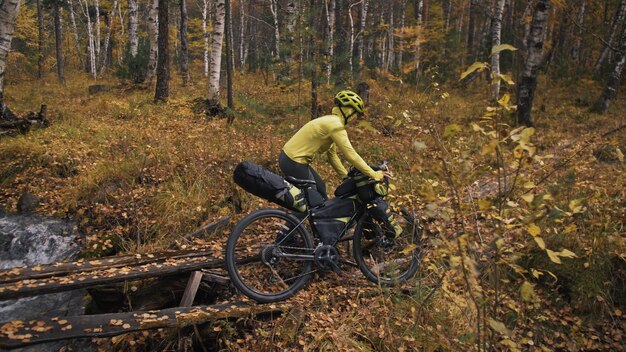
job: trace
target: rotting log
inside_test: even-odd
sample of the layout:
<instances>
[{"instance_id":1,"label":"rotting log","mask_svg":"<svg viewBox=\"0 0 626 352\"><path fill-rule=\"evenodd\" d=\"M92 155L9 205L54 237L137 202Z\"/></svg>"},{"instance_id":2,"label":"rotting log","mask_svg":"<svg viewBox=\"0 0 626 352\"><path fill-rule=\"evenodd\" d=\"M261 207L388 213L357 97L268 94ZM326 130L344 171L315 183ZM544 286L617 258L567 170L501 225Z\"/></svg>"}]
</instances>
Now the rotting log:
<instances>
[{"instance_id":1,"label":"rotting log","mask_svg":"<svg viewBox=\"0 0 626 352\"><path fill-rule=\"evenodd\" d=\"M209 234L214 233L223 228L227 226L230 222L231 218L225 215L216 221L201 227L182 237L187 240L189 240L193 238L197 238Z\"/></svg>"},{"instance_id":2,"label":"rotting log","mask_svg":"<svg viewBox=\"0 0 626 352\"><path fill-rule=\"evenodd\" d=\"M178 259L168 259L158 262L154 262L136 266L125 266L72 274L58 277L54 276L41 279L30 279L0 284L0 300L6 300L64 291L130 280L134 280L152 277L159 277L183 273L197 270L223 267L224 263L221 258L215 258L211 253L207 253L203 256L189 257Z\"/></svg>"},{"instance_id":3,"label":"rotting log","mask_svg":"<svg viewBox=\"0 0 626 352\"><path fill-rule=\"evenodd\" d=\"M131 266L135 266L164 261L170 259L178 259L211 256L214 252L205 250L203 251L196 250L189 250L167 251L149 254L136 254L89 260L81 260L73 262L63 262L26 267L22 267L0 270L0 283L4 284L17 281L48 278L54 276L64 276L80 272L84 273L93 271Z\"/></svg>"},{"instance_id":4,"label":"rotting log","mask_svg":"<svg viewBox=\"0 0 626 352\"><path fill-rule=\"evenodd\" d=\"M16 320L0 324L0 348L15 348L33 344L85 337L108 337L136 331L163 328L181 328L192 325L204 323L211 320L230 318L238 318L261 314L282 312L288 310L291 305L284 303L257 305L242 302L231 302L212 306L178 307L154 311L144 311L68 317L26 321Z\"/></svg>"}]
</instances>

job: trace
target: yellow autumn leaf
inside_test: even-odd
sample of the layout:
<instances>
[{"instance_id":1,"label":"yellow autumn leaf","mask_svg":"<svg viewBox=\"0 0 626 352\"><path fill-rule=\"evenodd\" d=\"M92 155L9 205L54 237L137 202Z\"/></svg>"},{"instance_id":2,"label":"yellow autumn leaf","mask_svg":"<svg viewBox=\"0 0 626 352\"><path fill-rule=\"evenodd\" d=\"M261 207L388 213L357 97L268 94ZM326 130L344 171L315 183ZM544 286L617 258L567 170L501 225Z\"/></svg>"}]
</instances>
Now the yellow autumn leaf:
<instances>
[{"instance_id":1,"label":"yellow autumn leaf","mask_svg":"<svg viewBox=\"0 0 626 352\"><path fill-rule=\"evenodd\" d=\"M539 236L535 236L533 237L535 241L542 250L545 250L546 248L544 240L540 237Z\"/></svg>"},{"instance_id":2,"label":"yellow autumn leaf","mask_svg":"<svg viewBox=\"0 0 626 352\"><path fill-rule=\"evenodd\" d=\"M557 254L561 257L572 258L576 258L577 256L575 253L567 249L564 249Z\"/></svg>"},{"instance_id":3,"label":"yellow autumn leaf","mask_svg":"<svg viewBox=\"0 0 626 352\"><path fill-rule=\"evenodd\" d=\"M480 199L478 202L479 209L483 211L490 209L492 205L492 202L488 199Z\"/></svg>"},{"instance_id":4,"label":"yellow autumn leaf","mask_svg":"<svg viewBox=\"0 0 626 352\"><path fill-rule=\"evenodd\" d=\"M409 254L414 251L417 247L418 246L414 244L410 244L406 246L401 252L405 255Z\"/></svg>"},{"instance_id":5,"label":"yellow autumn leaf","mask_svg":"<svg viewBox=\"0 0 626 352\"><path fill-rule=\"evenodd\" d=\"M520 294L523 300L527 302L532 302L535 300L536 296L534 289L534 287L530 282L526 281L524 281L520 288Z\"/></svg>"},{"instance_id":6,"label":"yellow autumn leaf","mask_svg":"<svg viewBox=\"0 0 626 352\"><path fill-rule=\"evenodd\" d=\"M531 223L527 225L526 228L530 235L534 237L537 236L541 232L541 228L534 223Z\"/></svg>"},{"instance_id":7,"label":"yellow autumn leaf","mask_svg":"<svg viewBox=\"0 0 626 352\"><path fill-rule=\"evenodd\" d=\"M489 318L488 321L491 328L495 331L499 333L510 337L512 334L511 332L502 322Z\"/></svg>"},{"instance_id":8,"label":"yellow autumn leaf","mask_svg":"<svg viewBox=\"0 0 626 352\"><path fill-rule=\"evenodd\" d=\"M526 189L532 189L536 187L536 186L533 181L528 181L524 183L523 187Z\"/></svg>"},{"instance_id":9,"label":"yellow autumn leaf","mask_svg":"<svg viewBox=\"0 0 626 352\"><path fill-rule=\"evenodd\" d=\"M558 254L551 250L550 249L546 249L546 251L551 261L558 264L561 264L561 261L558 255Z\"/></svg>"},{"instance_id":10,"label":"yellow autumn leaf","mask_svg":"<svg viewBox=\"0 0 626 352\"><path fill-rule=\"evenodd\" d=\"M459 81L463 80L465 78L474 72L477 71L479 72L483 70L488 66L486 63L482 62L475 62L465 71L461 74Z\"/></svg>"},{"instance_id":11,"label":"yellow autumn leaf","mask_svg":"<svg viewBox=\"0 0 626 352\"><path fill-rule=\"evenodd\" d=\"M534 195L532 193L528 193L528 194L523 195L520 197L528 203L532 203L534 199Z\"/></svg>"}]
</instances>

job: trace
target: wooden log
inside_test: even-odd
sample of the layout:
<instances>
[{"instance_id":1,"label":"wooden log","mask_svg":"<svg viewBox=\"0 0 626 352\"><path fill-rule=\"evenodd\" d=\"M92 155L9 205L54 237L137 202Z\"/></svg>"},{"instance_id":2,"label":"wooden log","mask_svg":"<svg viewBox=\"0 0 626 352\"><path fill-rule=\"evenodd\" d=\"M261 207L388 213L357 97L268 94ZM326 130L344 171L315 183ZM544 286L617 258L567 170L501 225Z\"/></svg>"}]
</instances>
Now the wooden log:
<instances>
[{"instance_id":1,"label":"wooden log","mask_svg":"<svg viewBox=\"0 0 626 352\"><path fill-rule=\"evenodd\" d=\"M216 221L209 224L201 227L182 237L187 240L189 240L193 238L197 238L209 234L214 233L220 229L225 227L230 223L231 217L225 216Z\"/></svg>"},{"instance_id":2,"label":"wooden log","mask_svg":"<svg viewBox=\"0 0 626 352\"><path fill-rule=\"evenodd\" d=\"M39 279L55 276L63 276L79 272L87 272L106 269L117 268L133 265L142 265L166 260L210 256L215 252L206 250L200 251L196 249L192 250L164 251L151 254L135 254L91 260L81 260L73 262L63 262L27 267L22 267L0 270L0 283L2 284L24 280Z\"/></svg>"},{"instance_id":3,"label":"wooden log","mask_svg":"<svg viewBox=\"0 0 626 352\"><path fill-rule=\"evenodd\" d=\"M200 271L195 271L191 273L191 274L179 306L182 307L187 307L192 306L194 300L201 281L204 274Z\"/></svg>"},{"instance_id":4,"label":"wooden log","mask_svg":"<svg viewBox=\"0 0 626 352\"><path fill-rule=\"evenodd\" d=\"M138 266L129 266L84 272L59 277L25 280L3 284L0 284L0 300L6 300L64 291L124 281L178 274L205 268L218 268L224 265L223 260L210 255L150 263Z\"/></svg>"},{"instance_id":5,"label":"wooden log","mask_svg":"<svg viewBox=\"0 0 626 352\"><path fill-rule=\"evenodd\" d=\"M17 320L4 323L0 323L0 348L16 348L32 344L84 337L108 337L136 331L163 328L180 328L213 320L220 319L244 317L267 313L275 313L285 311L290 308L289 304L281 303L266 305L254 305L242 302L232 302L212 306L178 307L161 310L79 316L33 320L26 322Z\"/></svg>"}]
</instances>

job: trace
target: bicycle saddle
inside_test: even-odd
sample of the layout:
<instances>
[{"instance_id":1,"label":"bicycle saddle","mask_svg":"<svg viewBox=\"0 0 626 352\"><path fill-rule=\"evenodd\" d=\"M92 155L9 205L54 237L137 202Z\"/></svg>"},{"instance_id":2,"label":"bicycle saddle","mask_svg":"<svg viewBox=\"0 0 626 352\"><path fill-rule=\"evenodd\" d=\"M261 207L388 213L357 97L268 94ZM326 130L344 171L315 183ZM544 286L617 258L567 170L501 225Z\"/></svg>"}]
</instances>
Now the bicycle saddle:
<instances>
[{"instance_id":1,"label":"bicycle saddle","mask_svg":"<svg viewBox=\"0 0 626 352\"><path fill-rule=\"evenodd\" d=\"M287 176L286 179L289 182L296 186L300 187L305 186L314 185L317 183L313 180L301 179L299 179L291 176Z\"/></svg>"}]
</instances>

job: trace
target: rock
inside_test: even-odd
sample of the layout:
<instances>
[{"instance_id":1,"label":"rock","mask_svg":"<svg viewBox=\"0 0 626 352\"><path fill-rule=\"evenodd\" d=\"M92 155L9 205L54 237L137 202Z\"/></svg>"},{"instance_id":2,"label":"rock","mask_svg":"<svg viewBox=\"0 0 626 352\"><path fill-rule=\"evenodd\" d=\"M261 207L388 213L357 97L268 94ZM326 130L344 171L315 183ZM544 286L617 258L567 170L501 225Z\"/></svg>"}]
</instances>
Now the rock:
<instances>
[{"instance_id":1,"label":"rock","mask_svg":"<svg viewBox=\"0 0 626 352\"><path fill-rule=\"evenodd\" d=\"M23 214L33 213L40 204L40 198L31 193L27 191L21 195L18 201L17 205L17 209L18 213Z\"/></svg>"},{"instance_id":2,"label":"rock","mask_svg":"<svg viewBox=\"0 0 626 352\"><path fill-rule=\"evenodd\" d=\"M90 95L93 95L101 92L105 92L110 90L111 88L110 86L101 84L97 84L95 85L91 85L88 87L88 91Z\"/></svg>"}]
</instances>

